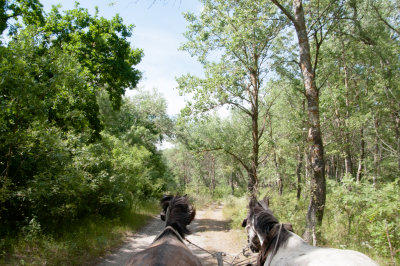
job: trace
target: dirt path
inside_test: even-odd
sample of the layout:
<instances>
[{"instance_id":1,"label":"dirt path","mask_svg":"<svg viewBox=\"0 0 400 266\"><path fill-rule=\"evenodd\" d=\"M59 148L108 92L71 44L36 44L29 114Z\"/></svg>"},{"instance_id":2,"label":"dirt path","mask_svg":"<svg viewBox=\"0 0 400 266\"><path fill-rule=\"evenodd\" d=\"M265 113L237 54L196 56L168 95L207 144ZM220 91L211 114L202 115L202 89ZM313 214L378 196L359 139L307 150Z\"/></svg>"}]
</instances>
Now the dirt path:
<instances>
[{"instance_id":1,"label":"dirt path","mask_svg":"<svg viewBox=\"0 0 400 266\"><path fill-rule=\"evenodd\" d=\"M226 255L222 258L227 262L231 262L234 256L238 254L246 244L246 237L243 231L239 230L229 230L228 221L223 218L222 211L223 205L212 205L202 210L197 210L196 218L189 227L193 233L186 238L198 246L212 253L219 252L224 252ZM126 244L114 253L108 256L96 265L101 266L126 265L125 264L133 253L142 250L150 245L154 238L160 233L165 224L156 216L150 223L132 236L128 238ZM217 260L208 253L190 244L187 244L194 254L199 257L205 266L217 265ZM246 257L240 256L235 262L243 260ZM228 266L228 263L223 264Z\"/></svg>"}]
</instances>

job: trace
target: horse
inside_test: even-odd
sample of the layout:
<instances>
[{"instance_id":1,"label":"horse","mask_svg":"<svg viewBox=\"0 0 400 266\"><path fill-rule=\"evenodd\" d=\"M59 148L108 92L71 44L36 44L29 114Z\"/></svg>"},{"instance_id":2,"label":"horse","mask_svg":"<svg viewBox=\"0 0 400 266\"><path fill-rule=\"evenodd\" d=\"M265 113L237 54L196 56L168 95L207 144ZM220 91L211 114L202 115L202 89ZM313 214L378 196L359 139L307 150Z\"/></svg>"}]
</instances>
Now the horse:
<instances>
[{"instance_id":1,"label":"horse","mask_svg":"<svg viewBox=\"0 0 400 266\"><path fill-rule=\"evenodd\" d=\"M250 249L254 252L259 252L257 260L257 265L272 266L287 266L291 265L302 266L327 265L331 266L336 265L347 265L374 266L379 265L367 256L359 252L351 250L345 250L330 248L317 247L309 245L299 236L293 232L290 224L281 224L273 215L269 208L269 201L267 197L260 201L255 198L251 198L249 205L248 217L244 219L242 225L247 231Z\"/></svg>"},{"instance_id":2,"label":"horse","mask_svg":"<svg viewBox=\"0 0 400 266\"><path fill-rule=\"evenodd\" d=\"M190 232L187 227L195 217L196 211L189 203L186 195L184 196L165 196L159 201L162 208L161 218L165 223L165 229L155 238L153 242L148 248L133 255L132 256L126 265L161 266L200 266L202 265L200 261L189 249L184 242L185 235L190 234Z\"/></svg>"}]
</instances>

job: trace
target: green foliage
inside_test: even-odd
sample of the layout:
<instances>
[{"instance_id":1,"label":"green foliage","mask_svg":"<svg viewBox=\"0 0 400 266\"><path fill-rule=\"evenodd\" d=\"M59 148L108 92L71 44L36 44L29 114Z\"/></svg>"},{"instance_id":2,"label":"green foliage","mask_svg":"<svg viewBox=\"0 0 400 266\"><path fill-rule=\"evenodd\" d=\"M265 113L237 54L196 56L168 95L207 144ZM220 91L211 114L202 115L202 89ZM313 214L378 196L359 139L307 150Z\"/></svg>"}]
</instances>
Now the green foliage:
<instances>
[{"instance_id":1,"label":"green foliage","mask_svg":"<svg viewBox=\"0 0 400 266\"><path fill-rule=\"evenodd\" d=\"M366 183L358 183L353 180L346 178L341 185L337 185L331 182L329 186L332 190L331 196L327 198L327 205L330 206L327 212L326 226L328 227L326 237L332 239L334 245L353 248L357 247L361 244L360 248L384 257L390 257L390 251L387 236L388 234L393 247L399 246L400 235L399 231L400 217L398 211L400 207L400 186L398 181L386 184L381 187L377 188L370 184ZM340 241L334 241L339 236ZM400 259L398 253L395 258Z\"/></svg>"},{"instance_id":2,"label":"green foliage","mask_svg":"<svg viewBox=\"0 0 400 266\"><path fill-rule=\"evenodd\" d=\"M10 23L10 20L18 21L16 20L20 17L22 17L22 21L27 25L38 25L42 24L44 20L43 16L43 12L42 5L38 0L2 0L0 3L0 34L3 34L4 30L8 27L10 27L10 33L15 33L16 29L16 25Z\"/></svg>"},{"instance_id":3,"label":"green foliage","mask_svg":"<svg viewBox=\"0 0 400 266\"><path fill-rule=\"evenodd\" d=\"M41 11L39 1L7 1L1 14L21 16L26 23L19 27L6 45L0 45L0 233L0 237L11 239L19 234L30 239L53 237L64 233L70 223L78 223L88 217L119 217L144 200L160 195L168 180L167 168L156 145L170 130L171 122L167 116L165 101L159 96L149 95L144 93L132 100L122 98L126 89L135 87L142 74L134 67L142 59L142 50L131 48L127 39L131 36L132 26L125 26L119 16L109 19L91 15L77 4L75 9L60 13L56 6L49 14L43 14L43 22L27 23L33 13ZM119 127L115 127L115 121L120 122Z\"/></svg>"},{"instance_id":4,"label":"green foliage","mask_svg":"<svg viewBox=\"0 0 400 266\"><path fill-rule=\"evenodd\" d=\"M46 23L42 29L45 34L42 45L54 47L74 56L80 63L84 70L88 73L91 85L97 88L105 88L109 94L110 99L113 105L114 109L120 109L122 97L126 89L131 89L135 88L141 76L140 71L131 67L140 63L143 53L141 49L132 49L127 39L132 35L133 25L129 26L124 25L121 17L117 15L110 20L98 16L97 11L94 16L90 16L87 9L81 8L77 4L75 9L66 11L64 15L60 14L59 9L55 6L46 18Z\"/></svg>"}]
</instances>

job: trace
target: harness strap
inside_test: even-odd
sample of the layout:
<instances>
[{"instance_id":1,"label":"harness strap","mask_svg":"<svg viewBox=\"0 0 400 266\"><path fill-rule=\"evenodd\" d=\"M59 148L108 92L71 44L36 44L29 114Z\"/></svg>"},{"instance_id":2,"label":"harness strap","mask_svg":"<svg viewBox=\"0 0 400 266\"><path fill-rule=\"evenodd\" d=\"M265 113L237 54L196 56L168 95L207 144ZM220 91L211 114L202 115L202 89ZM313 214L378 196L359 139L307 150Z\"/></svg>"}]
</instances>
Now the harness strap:
<instances>
[{"instance_id":1,"label":"harness strap","mask_svg":"<svg viewBox=\"0 0 400 266\"><path fill-rule=\"evenodd\" d=\"M183 244L184 242L184 240L180 234L171 226L166 226L163 231L161 231L153 241L152 243L153 243L160 239L161 235L167 230L171 230Z\"/></svg>"}]
</instances>

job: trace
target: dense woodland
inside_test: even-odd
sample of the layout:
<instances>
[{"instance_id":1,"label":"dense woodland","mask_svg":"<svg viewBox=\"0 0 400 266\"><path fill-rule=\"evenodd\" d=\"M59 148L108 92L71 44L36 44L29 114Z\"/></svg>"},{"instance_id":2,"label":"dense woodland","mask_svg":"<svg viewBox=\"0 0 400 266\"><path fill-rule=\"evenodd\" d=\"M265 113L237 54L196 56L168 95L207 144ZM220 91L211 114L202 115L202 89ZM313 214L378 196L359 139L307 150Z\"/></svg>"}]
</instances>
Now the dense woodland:
<instances>
[{"instance_id":1,"label":"dense woodland","mask_svg":"<svg viewBox=\"0 0 400 266\"><path fill-rule=\"evenodd\" d=\"M296 232L302 233L310 243L356 249L393 264L399 262L400 250L400 2L396 0L322 0L316 1L240 0L200 0L204 7L200 14L183 14L189 24L181 50L189 53L204 66L203 78L189 74L177 78L179 91L192 97L178 117L169 117L166 112L166 102L159 93L138 90L133 98L123 97L126 89L135 89L141 77L141 71L136 67L144 53L129 43L133 27L125 25L118 15L109 20L80 7L63 12L56 7L49 13L44 12L39 0L0 1L0 113L0 257L10 250L9 238L45 235L57 235L64 225L91 217L115 218L129 211L141 202L157 197L166 192L211 195L215 198L228 198L233 203L255 195L272 197L273 210L279 217L293 223ZM158 145L164 140L174 143L172 148L160 150ZM245 213L245 204L239 202L237 215ZM221 108L228 108L229 115L221 115ZM232 217L233 222L244 217Z\"/></svg>"}]
</instances>

